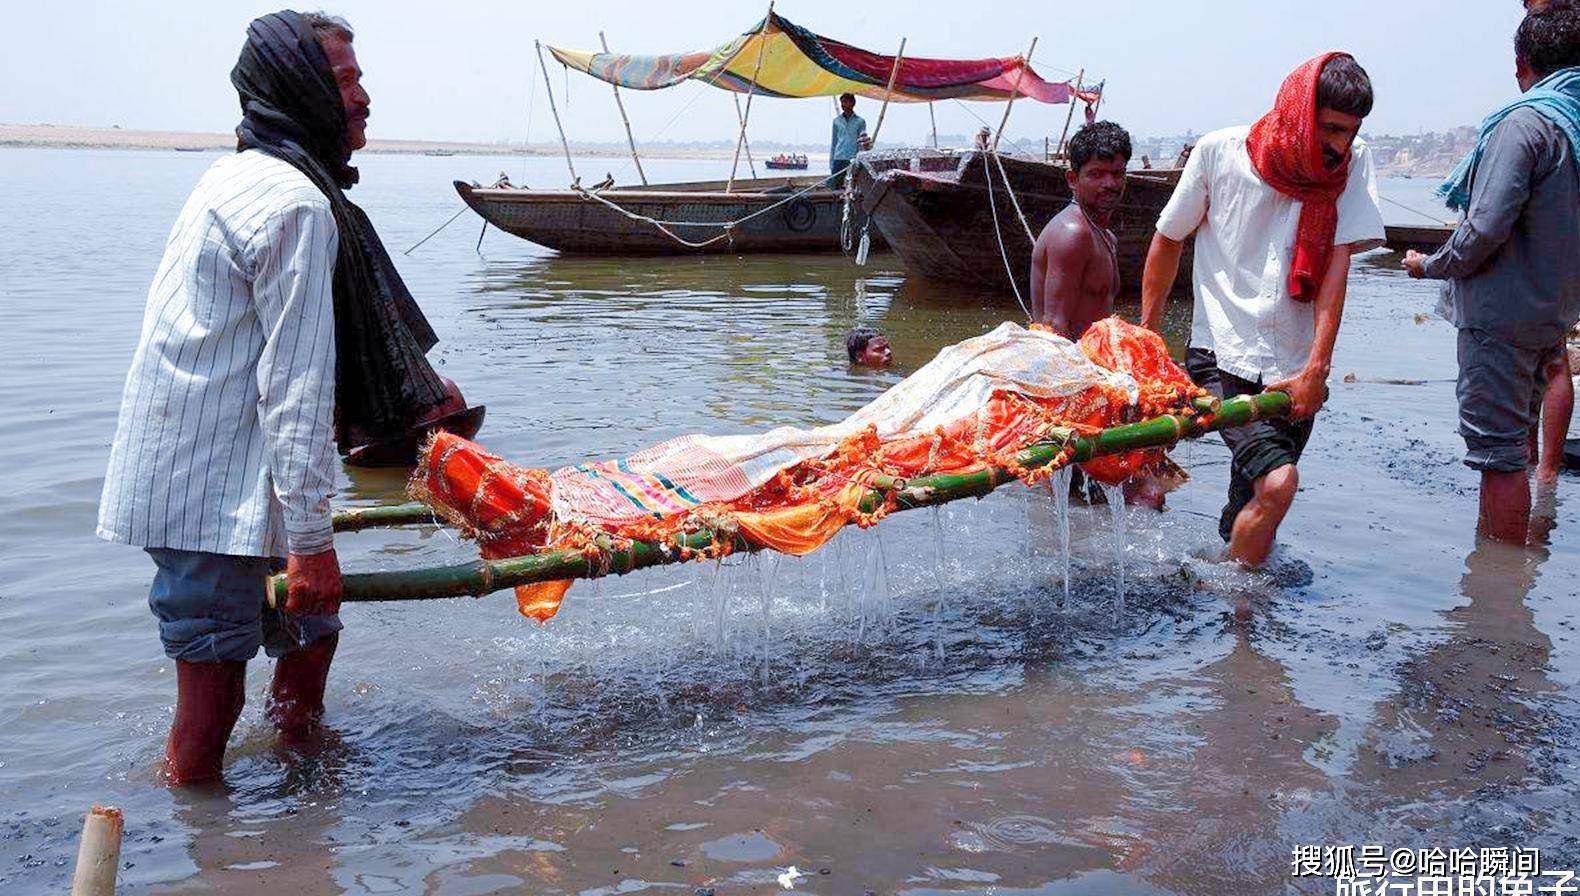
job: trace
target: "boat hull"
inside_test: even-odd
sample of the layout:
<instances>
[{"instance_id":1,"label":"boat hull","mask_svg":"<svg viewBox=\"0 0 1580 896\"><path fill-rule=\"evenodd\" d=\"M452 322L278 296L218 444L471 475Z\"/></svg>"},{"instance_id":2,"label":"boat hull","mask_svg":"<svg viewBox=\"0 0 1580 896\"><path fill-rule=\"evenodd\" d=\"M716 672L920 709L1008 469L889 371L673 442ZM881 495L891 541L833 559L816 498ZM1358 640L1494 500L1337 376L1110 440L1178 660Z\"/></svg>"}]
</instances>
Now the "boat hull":
<instances>
[{"instance_id":1,"label":"boat hull","mask_svg":"<svg viewBox=\"0 0 1580 896\"><path fill-rule=\"evenodd\" d=\"M957 156L920 155L908 160L890 156L877 163L860 159L853 167L859 204L909 273L925 278L968 283L996 292L1028 294L1033 243L1026 225L1035 235L1072 199L1062 166L1002 156L1004 172L1014 193L1013 203L994 162L989 179L983 153L971 152ZM1122 295L1138 295L1147 252L1158 216L1177 183L1177 172L1134 173L1128 180L1125 198L1111 225L1118 239ZM1189 288L1192 247L1187 243L1175 288ZM1016 212L1016 202L1027 221L1023 226ZM990 203L988 183L993 184Z\"/></svg>"},{"instance_id":2,"label":"boat hull","mask_svg":"<svg viewBox=\"0 0 1580 896\"><path fill-rule=\"evenodd\" d=\"M1389 250L1400 253L1412 250L1428 254L1436 253L1453 233L1454 227L1447 225L1389 225L1385 227L1386 235L1386 246Z\"/></svg>"},{"instance_id":3,"label":"boat hull","mask_svg":"<svg viewBox=\"0 0 1580 896\"><path fill-rule=\"evenodd\" d=\"M844 192L819 186L785 203L786 198L817 183L818 178L779 178L737 182L733 191L725 192L723 183L655 185L643 188L600 191L597 195L618 208L572 191L505 188L478 188L457 180L455 188L467 205L500 230L566 254L637 255L839 252ZM721 238L723 224L742 220ZM684 223L659 226L646 219Z\"/></svg>"}]
</instances>

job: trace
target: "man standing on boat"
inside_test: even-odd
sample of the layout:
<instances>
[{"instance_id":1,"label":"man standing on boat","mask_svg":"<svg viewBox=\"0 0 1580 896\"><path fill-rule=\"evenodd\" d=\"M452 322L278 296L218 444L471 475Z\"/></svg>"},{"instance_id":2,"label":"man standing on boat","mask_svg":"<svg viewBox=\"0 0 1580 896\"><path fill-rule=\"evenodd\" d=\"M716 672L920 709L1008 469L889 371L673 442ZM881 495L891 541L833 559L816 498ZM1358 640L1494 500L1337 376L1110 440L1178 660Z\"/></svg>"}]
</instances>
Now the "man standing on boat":
<instances>
[{"instance_id":1,"label":"man standing on boat","mask_svg":"<svg viewBox=\"0 0 1580 896\"><path fill-rule=\"evenodd\" d=\"M1219 525L1231 559L1253 567L1265 562L1298 488L1297 463L1313 430L1313 417L1326 401L1326 384L1343 309L1351 254L1379 246L1385 237L1370 153L1357 134L1374 101L1368 74L1346 53L1327 53L1304 63L1283 82L1274 109L1253 125L1216 131L1196 143L1173 195L1160 216L1143 275L1143 325L1161 331L1164 308L1176 276L1185 239L1195 233L1194 306L1187 366L1195 382L1221 397L1275 390L1289 393L1293 403L1292 419L1262 421L1222 432L1232 454L1229 494Z\"/></svg>"},{"instance_id":2,"label":"man standing on boat","mask_svg":"<svg viewBox=\"0 0 1580 896\"><path fill-rule=\"evenodd\" d=\"M166 777L176 784L219 778L225 746L244 704L246 664L262 645L277 658L267 713L287 743L298 743L318 730L326 678L338 641L341 576L332 538L330 503L336 472L335 448L398 434L453 407L458 396L422 356L435 339L363 213L342 192L357 181L350 154L364 146L369 105L346 22L335 18L286 11L254 20L231 78L242 100L237 152L214 163L199 181L176 222L149 294L142 335L128 375L100 507L98 535L146 548L157 568L149 599L166 653L176 662L177 705L166 749ZM282 561L291 583L283 614L263 607L269 575Z\"/></svg>"},{"instance_id":3,"label":"man standing on boat","mask_svg":"<svg viewBox=\"0 0 1580 896\"><path fill-rule=\"evenodd\" d=\"M1030 283L1032 320L1046 325L1067 339L1078 340L1090 325L1110 315L1120 287L1117 238L1110 228L1111 219L1122 199L1132 147L1128 133L1116 123L1105 121L1083 126L1068 143L1069 166L1065 175L1074 200L1045 226L1036 241L1032 255Z\"/></svg>"},{"instance_id":4,"label":"man standing on boat","mask_svg":"<svg viewBox=\"0 0 1580 896\"><path fill-rule=\"evenodd\" d=\"M1481 473L1479 530L1495 539L1523 544L1527 537L1531 500L1528 471L1535 458L1536 427L1551 377L1565 375L1564 339L1580 314L1580 132L1580 11L1556 5L1527 15L1515 35L1516 77L1523 95L1485 119L1476 147L1439 191L1465 217L1442 248L1430 257L1408 252L1404 263L1411 276L1447 280L1440 310L1458 329L1460 432L1467 444L1466 464ZM1561 435L1549 449L1550 476L1556 478ZM1548 408L1567 417L1568 408Z\"/></svg>"},{"instance_id":5,"label":"man standing on boat","mask_svg":"<svg viewBox=\"0 0 1580 896\"><path fill-rule=\"evenodd\" d=\"M839 96L840 114L833 119L830 158L830 183L836 185L843 184L842 177L857 153L870 147L870 141L866 133L866 122L855 113L855 95L848 93Z\"/></svg>"}]
</instances>

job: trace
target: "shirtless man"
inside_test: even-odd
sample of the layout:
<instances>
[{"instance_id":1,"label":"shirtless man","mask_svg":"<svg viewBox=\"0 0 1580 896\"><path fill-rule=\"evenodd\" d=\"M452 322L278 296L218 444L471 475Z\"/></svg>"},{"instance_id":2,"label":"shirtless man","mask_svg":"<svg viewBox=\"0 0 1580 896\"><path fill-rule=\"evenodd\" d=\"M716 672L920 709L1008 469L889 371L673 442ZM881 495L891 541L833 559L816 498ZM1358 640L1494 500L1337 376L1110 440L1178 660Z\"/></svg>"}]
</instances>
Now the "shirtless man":
<instances>
[{"instance_id":1,"label":"shirtless man","mask_svg":"<svg viewBox=\"0 0 1580 896\"><path fill-rule=\"evenodd\" d=\"M1070 168L1065 172L1074 200L1045 226L1035 243L1031 272L1031 306L1033 320L1072 340L1077 340L1091 324L1110 315L1120 286L1116 238L1108 226L1123 197L1126 169L1133 150L1128 133L1114 122L1102 121L1082 127L1068 143Z\"/></svg>"}]
</instances>

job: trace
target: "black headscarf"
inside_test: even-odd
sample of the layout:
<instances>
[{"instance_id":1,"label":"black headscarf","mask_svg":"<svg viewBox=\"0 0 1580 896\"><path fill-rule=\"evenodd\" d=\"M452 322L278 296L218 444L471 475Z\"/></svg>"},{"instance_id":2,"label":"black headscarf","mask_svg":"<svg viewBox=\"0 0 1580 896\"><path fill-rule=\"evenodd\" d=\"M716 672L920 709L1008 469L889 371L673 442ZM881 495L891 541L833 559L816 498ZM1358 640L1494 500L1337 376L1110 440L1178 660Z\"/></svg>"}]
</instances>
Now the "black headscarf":
<instances>
[{"instance_id":1,"label":"black headscarf","mask_svg":"<svg viewBox=\"0 0 1580 896\"><path fill-rule=\"evenodd\" d=\"M333 282L337 352L336 391L336 436L342 454L359 445L400 436L446 401L446 387L424 355L438 340L394 266L366 214L343 193L359 180L345 145L346 117L335 77L312 26L302 14L287 10L253 20L231 79L240 96L243 119L237 128L238 150L256 149L284 160L307 176L330 200L340 237Z\"/></svg>"}]
</instances>

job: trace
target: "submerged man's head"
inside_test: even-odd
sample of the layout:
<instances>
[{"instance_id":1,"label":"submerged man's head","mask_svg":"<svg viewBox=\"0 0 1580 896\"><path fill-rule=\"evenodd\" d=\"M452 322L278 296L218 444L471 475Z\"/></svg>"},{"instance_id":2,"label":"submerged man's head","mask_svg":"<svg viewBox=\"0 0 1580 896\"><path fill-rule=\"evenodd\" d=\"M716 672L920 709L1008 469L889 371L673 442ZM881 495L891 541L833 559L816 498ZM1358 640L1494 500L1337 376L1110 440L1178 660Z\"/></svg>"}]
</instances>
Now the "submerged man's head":
<instances>
[{"instance_id":1,"label":"submerged man's head","mask_svg":"<svg viewBox=\"0 0 1580 896\"><path fill-rule=\"evenodd\" d=\"M886 367L892 364L892 350L886 336L877 330L867 327L858 327L850 332L846 339L846 345L849 362L853 365L877 368Z\"/></svg>"},{"instance_id":2,"label":"submerged man's head","mask_svg":"<svg viewBox=\"0 0 1580 896\"><path fill-rule=\"evenodd\" d=\"M1338 54L1329 59L1323 66L1317 80L1316 91L1317 118L1316 125L1317 135L1322 144L1323 164L1330 169L1337 169L1346 162L1363 120L1372 110L1374 99L1372 84L1366 71L1348 54Z\"/></svg>"},{"instance_id":3,"label":"submerged man's head","mask_svg":"<svg viewBox=\"0 0 1580 896\"><path fill-rule=\"evenodd\" d=\"M1078 204L1086 211L1108 214L1117 209L1123 196L1126 170L1132 154L1131 138L1124 128L1111 121L1101 121L1084 126L1076 132L1068 144L1069 168L1066 173L1067 182Z\"/></svg>"}]
</instances>

